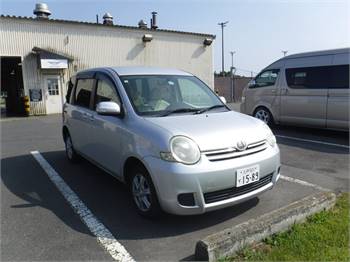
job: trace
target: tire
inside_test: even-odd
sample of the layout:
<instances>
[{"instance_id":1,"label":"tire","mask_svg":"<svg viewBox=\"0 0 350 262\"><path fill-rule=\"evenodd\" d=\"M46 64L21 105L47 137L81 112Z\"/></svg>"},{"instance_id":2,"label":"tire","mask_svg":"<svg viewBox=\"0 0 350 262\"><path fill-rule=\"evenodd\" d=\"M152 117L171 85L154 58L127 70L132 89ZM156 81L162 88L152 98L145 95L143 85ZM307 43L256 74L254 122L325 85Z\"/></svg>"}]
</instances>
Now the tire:
<instances>
[{"instance_id":1,"label":"tire","mask_svg":"<svg viewBox=\"0 0 350 262\"><path fill-rule=\"evenodd\" d=\"M254 113L254 117L261 120L266 124L270 126L273 126L274 124L273 116L272 115L268 109L264 107L258 107L255 111Z\"/></svg>"},{"instance_id":2,"label":"tire","mask_svg":"<svg viewBox=\"0 0 350 262\"><path fill-rule=\"evenodd\" d=\"M66 155L69 161L73 163L74 163L78 162L79 158L79 156L74 149L73 145L72 140L69 133L68 132L65 136L65 149Z\"/></svg>"},{"instance_id":3,"label":"tire","mask_svg":"<svg viewBox=\"0 0 350 262\"><path fill-rule=\"evenodd\" d=\"M129 181L129 186L131 195L136 208L139 214L144 217L149 218L154 218L160 216L162 212L153 183L148 173L144 167L139 166L135 166L130 172Z\"/></svg>"}]
</instances>

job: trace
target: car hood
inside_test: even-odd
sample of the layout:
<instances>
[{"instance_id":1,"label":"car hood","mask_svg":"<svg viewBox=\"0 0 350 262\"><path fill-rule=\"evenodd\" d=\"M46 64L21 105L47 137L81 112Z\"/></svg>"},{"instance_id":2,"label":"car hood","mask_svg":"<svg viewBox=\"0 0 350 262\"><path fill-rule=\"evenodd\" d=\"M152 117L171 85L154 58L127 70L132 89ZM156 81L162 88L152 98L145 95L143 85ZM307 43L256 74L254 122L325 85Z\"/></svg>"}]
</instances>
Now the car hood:
<instances>
[{"instance_id":1,"label":"car hood","mask_svg":"<svg viewBox=\"0 0 350 262\"><path fill-rule=\"evenodd\" d=\"M194 140L198 145L201 151L218 149L236 146L237 142L243 141L249 144L266 139L266 132L261 121L246 115L232 111L224 112L192 115L179 115L163 117L159 117L145 118L150 122L163 128L170 132L173 136L182 135L186 136Z\"/></svg>"}]
</instances>

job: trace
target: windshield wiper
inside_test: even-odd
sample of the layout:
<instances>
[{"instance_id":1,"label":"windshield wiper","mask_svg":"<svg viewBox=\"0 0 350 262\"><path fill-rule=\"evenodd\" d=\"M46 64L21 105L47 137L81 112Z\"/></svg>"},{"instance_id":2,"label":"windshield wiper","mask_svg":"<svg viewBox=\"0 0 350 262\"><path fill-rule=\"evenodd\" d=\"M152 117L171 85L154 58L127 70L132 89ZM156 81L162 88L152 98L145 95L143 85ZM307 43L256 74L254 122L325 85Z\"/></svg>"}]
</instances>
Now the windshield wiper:
<instances>
[{"instance_id":1,"label":"windshield wiper","mask_svg":"<svg viewBox=\"0 0 350 262\"><path fill-rule=\"evenodd\" d=\"M205 112L209 111L213 109L218 108L227 107L223 105L215 105L207 108L204 108L200 110L197 110L196 114L201 114Z\"/></svg>"},{"instance_id":2,"label":"windshield wiper","mask_svg":"<svg viewBox=\"0 0 350 262\"><path fill-rule=\"evenodd\" d=\"M198 109L194 108L177 108L179 109L168 111L167 111L163 114L159 116L163 116L161 117L166 116L177 113L195 112L198 112Z\"/></svg>"}]
</instances>

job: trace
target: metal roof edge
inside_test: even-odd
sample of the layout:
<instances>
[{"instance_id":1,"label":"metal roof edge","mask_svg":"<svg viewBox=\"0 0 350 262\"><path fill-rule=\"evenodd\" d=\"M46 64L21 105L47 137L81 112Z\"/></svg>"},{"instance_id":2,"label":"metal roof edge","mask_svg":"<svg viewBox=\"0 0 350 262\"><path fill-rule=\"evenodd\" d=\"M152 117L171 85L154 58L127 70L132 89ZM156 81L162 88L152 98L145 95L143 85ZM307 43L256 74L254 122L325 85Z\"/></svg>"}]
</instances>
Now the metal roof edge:
<instances>
[{"instance_id":1,"label":"metal roof edge","mask_svg":"<svg viewBox=\"0 0 350 262\"><path fill-rule=\"evenodd\" d=\"M181 31L165 29L160 29L140 28L135 26L119 25L106 25L99 23L80 21L69 20L57 19L38 19L31 17L24 16L6 15L2 14L1 13L0 18L6 18L24 20L31 21L60 23L77 24L95 26L100 26L113 28L128 29L143 31L152 32L158 32L175 33L182 34L199 36L208 37L215 39L216 39L216 35L208 34L204 33L190 32Z\"/></svg>"}]
</instances>

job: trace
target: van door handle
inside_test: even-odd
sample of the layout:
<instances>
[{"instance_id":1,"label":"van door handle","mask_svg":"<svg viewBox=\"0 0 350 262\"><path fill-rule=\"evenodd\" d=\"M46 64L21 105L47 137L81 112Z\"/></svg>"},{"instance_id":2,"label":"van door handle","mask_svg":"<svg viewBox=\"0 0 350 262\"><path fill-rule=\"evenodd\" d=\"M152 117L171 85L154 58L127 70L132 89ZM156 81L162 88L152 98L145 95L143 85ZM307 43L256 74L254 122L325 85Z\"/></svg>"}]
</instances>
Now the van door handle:
<instances>
[{"instance_id":1,"label":"van door handle","mask_svg":"<svg viewBox=\"0 0 350 262\"><path fill-rule=\"evenodd\" d=\"M276 90L274 89L271 90L272 93L276 93Z\"/></svg>"}]
</instances>

